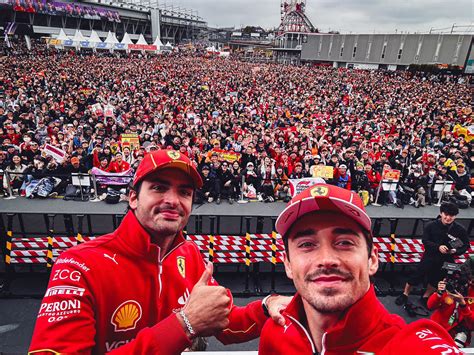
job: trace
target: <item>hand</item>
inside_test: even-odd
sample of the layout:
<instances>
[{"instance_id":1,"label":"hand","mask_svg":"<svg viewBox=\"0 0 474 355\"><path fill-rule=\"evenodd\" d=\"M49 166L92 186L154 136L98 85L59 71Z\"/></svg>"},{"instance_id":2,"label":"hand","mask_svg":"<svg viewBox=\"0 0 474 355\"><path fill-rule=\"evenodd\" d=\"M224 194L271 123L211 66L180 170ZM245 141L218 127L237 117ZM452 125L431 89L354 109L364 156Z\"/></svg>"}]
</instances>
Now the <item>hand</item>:
<instances>
[{"instance_id":1,"label":"hand","mask_svg":"<svg viewBox=\"0 0 474 355\"><path fill-rule=\"evenodd\" d=\"M455 292L455 293L448 292L449 295L457 302L461 305L464 306L466 305L466 303L463 295L456 291Z\"/></svg>"},{"instance_id":2,"label":"hand","mask_svg":"<svg viewBox=\"0 0 474 355\"><path fill-rule=\"evenodd\" d=\"M204 272L199 280L195 285L183 310L192 326L196 336L209 336L213 335L227 327L229 323L228 316L230 312L230 298L226 289L221 286L207 286L212 277L213 271L213 263L208 263ZM182 321L183 329L188 330ZM182 320L180 316L178 319Z\"/></svg>"},{"instance_id":3,"label":"hand","mask_svg":"<svg viewBox=\"0 0 474 355\"><path fill-rule=\"evenodd\" d=\"M440 253L445 254L447 254L449 252L449 248L448 247L444 245L440 245L439 248Z\"/></svg>"},{"instance_id":4,"label":"hand","mask_svg":"<svg viewBox=\"0 0 474 355\"><path fill-rule=\"evenodd\" d=\"M286 325L285 324L285 319L281 313L288 305L292 301L292 297L276 295L272 295L267 299L266 304L268 308L269 313L274 322L282 326Z\"/></svg>"},{"instance_id":5,"label":"hand","mask_svg":"<svg viewBox=\"0 0 474 355\"><path fill-rule=\"evenodd\" d=\"M443 281L440 281L438 284L438 291L440 292L444 292L446 289L446 283L443 279Z\"/></svg>"}]
</instances>

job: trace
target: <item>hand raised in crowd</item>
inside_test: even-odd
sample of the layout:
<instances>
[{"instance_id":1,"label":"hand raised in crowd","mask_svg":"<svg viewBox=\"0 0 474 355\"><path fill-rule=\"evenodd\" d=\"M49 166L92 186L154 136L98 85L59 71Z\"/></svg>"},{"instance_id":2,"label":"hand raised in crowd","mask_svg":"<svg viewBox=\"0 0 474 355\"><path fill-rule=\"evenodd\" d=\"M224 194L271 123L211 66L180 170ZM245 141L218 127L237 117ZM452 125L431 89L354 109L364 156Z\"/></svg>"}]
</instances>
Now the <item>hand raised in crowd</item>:
<instances>
[{"instance_id":1,"label":"hand raised in crowd","mask_svg":"<svg viewBox=\"0 0 474 355\"><path fill-rule=\"evenodd\" d=\"M462 306L465 306L466 304L466 300L465 302L464 296L457 291L456 291L453 293L452 293L448 291L449 296L452 298L458 303Z\"/></svg>"},{"instance_id":2,"label":"hand raised in crowd","mask_svg":"<svg viewBox=\"0 0 474 355\"><path fill-rule=\"evenodd\" d=\"M446 290L446 282L447 281L443 280L438 283L438 292L441 293L445 292Z\"/></svg>"},{"instance_id":3,"label":"hand raised in crowd","mask_svg":"<svg viewBox=\"0 0 474 355\"><path fill-rule=\"evenodd\" d=\"M448 254L449 253L449 249L448 247L444 245L440 245L439 248L440 253L444 254Z\"/></svg>"},{"instance_id":4,"label":"hand raised in crowd","mask_svg":"<svg viewBox=\"0 0 474 355\"><path fill-rule=\"evenodd\" d=\"M183 310L197 336L211 336L226 328L229 323L228 316L230 312L230 304L231 300L226 289L221 286L209 286L208 284L212 278L213 270L213 263L208 263L200 279L195 285ZM184 329L187 331L184 321L181 317L179 317Z\"/></svg>"}]
</instances>

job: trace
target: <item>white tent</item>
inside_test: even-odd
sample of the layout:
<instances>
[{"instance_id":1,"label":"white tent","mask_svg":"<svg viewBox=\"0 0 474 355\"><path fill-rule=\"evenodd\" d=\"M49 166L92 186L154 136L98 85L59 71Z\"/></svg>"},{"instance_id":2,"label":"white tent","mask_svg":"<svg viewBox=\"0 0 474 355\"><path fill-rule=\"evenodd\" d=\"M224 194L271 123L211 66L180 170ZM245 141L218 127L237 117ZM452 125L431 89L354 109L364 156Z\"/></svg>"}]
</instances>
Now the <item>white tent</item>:
<instances>
[{"instance_id":1,"label":"white tent","mask_svg":"<svg viewBox=\"0 0 474 355\"><path fill-rule=\"evenodd\" d=\"M162 45L163 47L163 44L158 36L157 36L153 44L154 45L156 45L159 50Z\"/></svg>"},{"instance_id":2,"label":"white tent","mask_svg":"<svg viewBox=\"0 0 474 355\"><path fill-rule=\"evenodd\" d=\"M80 30L76 29L75 35L74 35L72 39L73 43L73 47L74 46L77 48L79 48L79 46L89 47L88 43L87 38L84 37ZM80 43L83 42L82 44Z\"/></svg>"},{"instance_id":3,"label":"white tent","mask_svg":"<svg viewBox=\"0 0 474 355\"><path fill-rule=\"evenodd\" d=\"M145 39L143 35L141 33L139 36L138 42L137 40L136 44L143 45L148 45L148 44Z\"/></svg>"},{"instance_id":4,"label":"white tent","mask_svg":"<svg viewBox=\"0 0 474 355\"><path fill-rule=\"evenodd\" d=\"M59 35L55 38L58 40L65 41L65 40L69 40L69 38L65 33L63 29L61 27Z\"/></svg>"},{"instance_id":5,"label":"white tent","mask_svg":"<svg viewBox=\"0 0 474 355\"><path fill-rule=\"evenodd\" d=\"M121 42L120 43L128 45L129 44L133 44L133 43L128 33L126 32Z\"/></svg>"},{"instance_id":6,"label":"white tent","mask_svg":"<svg viewBox=\"0 0 474 355\"><path fill-rule=\"evenodd\" d=\"M99 37L96 31L94 30L92 30L91 33L90 38L88 39L91 44L92 47L96 47L100 44L103 43L101 39Z\"/></svg>"},{"instance_id":7,"label":"white tent","mask_svg":"<svg viewBox=\"0 0 474 355\"><path fill-rule=\"evenodd\" d=\"M168 41L165 46L168 47L169 47L173 48L172 44Z\"/></svg>"},{"instance_id":8,"label":"white tent","mask_svg":"<svg viewBox=\"0 0 474 355\"><path fill-rule=\"evenodd\" d=\"M110 31L109 31L107 36L103 43L105 43L104 49L105 48L112 49L115 45L115 44L119 43L116 37L115 33L113 33ZM100 47L102 46L97 46Z\"/></svg>"}]
</instances>

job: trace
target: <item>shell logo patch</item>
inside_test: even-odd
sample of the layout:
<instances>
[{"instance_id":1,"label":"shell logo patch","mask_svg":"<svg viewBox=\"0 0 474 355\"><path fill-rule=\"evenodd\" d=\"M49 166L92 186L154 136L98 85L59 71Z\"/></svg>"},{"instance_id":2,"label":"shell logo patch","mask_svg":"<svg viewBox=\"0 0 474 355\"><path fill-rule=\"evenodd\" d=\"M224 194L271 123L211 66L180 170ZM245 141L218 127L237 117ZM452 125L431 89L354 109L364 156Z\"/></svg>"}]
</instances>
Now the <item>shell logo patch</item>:
<instances>
[{"instance_id":1,"label":"shell logo patch","mask_svg":"<svg viewBox=\"0 0 474 355\"><path fill-rule=\"evenodd\" d=\"M142 314L142 309L139 303L133 300L129 300L119 305L113 314L110 322L114 325L114 331L117 332L126 331L130 330L135 329L138 322L141 318Z\"/></svg>"},{"instance_id":2,"label":"shell logo patch","mask_svg":"<svg viewBox=\"0 0 474 355\"><path fill-rule=\"evenodd\" d=\"M311 197L323 197L328 195L329 191L329 190L327 187L323 186L317 186L310 190Z\"/></svg>"},{"instance_id":3,"label":"shell logo patch","mask_svg":"<svg viewBox=\"0 0 474 355\"><path fill-rule=\"evenodd\" d=\"M186 276L186 270L185 261L185 257L182 256L178 256L177 259L177 267L179 272L184 279Z\"/></svg>"},{"instance_id":4,"label":"shell logo patch","mask_svg":"<svg viewBox=\"0 0 474 355\"><path fill-rule=\"evenodd\" d=\"M180 158L180 153L176 151L172 150L170 151L168 151L167 154L171 159L176 160Z\"/></svg>"}]
</instances>

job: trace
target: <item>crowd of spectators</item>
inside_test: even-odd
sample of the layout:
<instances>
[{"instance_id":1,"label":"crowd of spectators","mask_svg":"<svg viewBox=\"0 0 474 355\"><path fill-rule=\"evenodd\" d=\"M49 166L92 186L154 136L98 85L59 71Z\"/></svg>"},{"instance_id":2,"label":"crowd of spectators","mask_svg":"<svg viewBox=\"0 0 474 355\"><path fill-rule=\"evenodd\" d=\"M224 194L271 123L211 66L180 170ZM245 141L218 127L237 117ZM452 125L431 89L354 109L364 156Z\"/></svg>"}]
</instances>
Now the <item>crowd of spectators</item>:
<instances>
[{"instance_id":1,"label":"crowd of spectators","mask_svg":"<svg viewBox=\"0 0 474 355\"><path fill-rule=\"evenodd\" d=\"M384 168L401 170L400 187L396 192L380 194L379 202L420 206L437 201L433 189L436 180L453 180L455 197L471 203L471 174L474 168L473 141L454 133L455 124L467 127L474 125L468 77L381 70L369 71L311 66L292 66L244 63L231 58L226 59L209 57L198 51L188 52L182 50L165 56L130 55L104 52L95 54L48 48L37 40L29 52L21 42L12 42L12 48L1 47L3 68L0 74L0 169L10 173L7 180L3 174L2 189L30 197L64 195L72 173L88 173L93 167L116 174L133 171L145 154L152 149L172 148L187 155L197 163L204 179L204 188L196 194L197 202L219 202L226 198L230 203L242 197L270 202L276 200L288 201L290 197L289 180L312 176L315 165L333 166L334 173L329 182L361 193L366 203L374 202ZM137 134L140 146L136 149L121 141L122 134ZM61 161L45 153L46 144L66 153ZM103 109L108 105L113 108L112 115ZM38 180L45 182L38 187Z\"/></svg>"}]
</instances>

